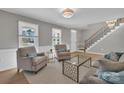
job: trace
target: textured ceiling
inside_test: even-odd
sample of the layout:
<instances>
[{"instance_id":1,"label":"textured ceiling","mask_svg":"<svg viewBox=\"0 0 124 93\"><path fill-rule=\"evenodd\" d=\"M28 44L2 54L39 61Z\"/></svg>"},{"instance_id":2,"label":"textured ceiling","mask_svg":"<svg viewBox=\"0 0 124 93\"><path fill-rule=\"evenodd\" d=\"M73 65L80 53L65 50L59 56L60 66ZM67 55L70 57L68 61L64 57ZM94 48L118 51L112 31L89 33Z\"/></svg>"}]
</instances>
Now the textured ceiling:
<instances>
[{"instance_id":1,"label":"textured ceiling","mask_svg":"<svg viewBox=\"0 0 124 93\"><path fill-rule=\"evenodd\" d=\"M55 24L70 28L83 29L86 25L100 22L112 19L119 18L124 16L124 8L77 8L73 17L69 19L65 19L62 15L60 11L62 9L54 8L2 8L1 10L7 11L10 12L21 15L37 19L43 21L44 21Z\"/></svg>"}]
</instances>

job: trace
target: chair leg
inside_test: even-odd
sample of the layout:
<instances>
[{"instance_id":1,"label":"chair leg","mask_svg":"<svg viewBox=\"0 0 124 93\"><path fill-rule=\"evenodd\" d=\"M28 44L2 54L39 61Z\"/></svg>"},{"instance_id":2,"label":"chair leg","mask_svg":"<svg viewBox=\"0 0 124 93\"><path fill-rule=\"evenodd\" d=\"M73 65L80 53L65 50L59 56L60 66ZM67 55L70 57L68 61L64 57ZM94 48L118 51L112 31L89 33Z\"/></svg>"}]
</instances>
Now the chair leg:
<instances>
[{"instance_id":1,"label":"chair leg","mask_svg":"<svg viewBox=\"0 0 124 93\"><path fill-rule=\"evenodd\" d=\"M34 74L37 74L37 71L35 71Z\"/></svg>"},{"instance_id":2,"label":"chair leg","mask_svg":"<svg viewBox=\"0 0 124 93\"><path fill-rule=\"evenodd\" d=\"M21 69L17 69L18 74L20 70Z\"/></svg>"}]
</instances>

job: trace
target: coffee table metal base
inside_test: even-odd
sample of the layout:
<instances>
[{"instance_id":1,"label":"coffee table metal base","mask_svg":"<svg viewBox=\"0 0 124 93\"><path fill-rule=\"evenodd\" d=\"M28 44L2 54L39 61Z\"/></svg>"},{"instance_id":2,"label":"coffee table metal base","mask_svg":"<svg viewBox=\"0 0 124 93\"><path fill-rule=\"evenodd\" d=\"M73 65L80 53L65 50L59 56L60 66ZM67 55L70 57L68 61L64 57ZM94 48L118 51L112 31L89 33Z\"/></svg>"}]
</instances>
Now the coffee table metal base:
<instances>
[{"instance_id":1,"label":"coffee table metal base","mask_svg":"<svg viewBox=\"0 0 124 93\"><path fill-rule=\"evenodd\" d=\"M70 62L63 61L62 66L62 73L69 78L77 82L78 84L79 82L79 67L83 65L84 63L89 62L89 68L91 65L91 57L88 58L88 59L83 62L79 65L74 64ZM85 65L84 67L86 67ZM79 60L78 59L78 61L79 61Z\"/></svg>"}]
</instances>

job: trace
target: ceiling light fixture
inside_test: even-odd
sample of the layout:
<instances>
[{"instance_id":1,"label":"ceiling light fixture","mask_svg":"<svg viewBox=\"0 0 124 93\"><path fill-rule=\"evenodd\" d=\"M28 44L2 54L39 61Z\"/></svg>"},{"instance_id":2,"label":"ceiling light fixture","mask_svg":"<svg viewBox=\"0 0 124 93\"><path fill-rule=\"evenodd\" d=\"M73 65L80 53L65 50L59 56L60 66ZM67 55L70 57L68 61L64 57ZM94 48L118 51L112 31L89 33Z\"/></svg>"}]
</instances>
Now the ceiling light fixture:
<instances>
[{"instance_id":1,"label":"ceiling light fixture","mask_svg":"<svg viewBox=\"0 0 124 93\"><path fill-rule=\"evenodd\" d=\"M63 17L67 18L71 18L74 14L74 10L70 8L65 8L62 13L63 13Z\"/></svg>"}]
</instances>

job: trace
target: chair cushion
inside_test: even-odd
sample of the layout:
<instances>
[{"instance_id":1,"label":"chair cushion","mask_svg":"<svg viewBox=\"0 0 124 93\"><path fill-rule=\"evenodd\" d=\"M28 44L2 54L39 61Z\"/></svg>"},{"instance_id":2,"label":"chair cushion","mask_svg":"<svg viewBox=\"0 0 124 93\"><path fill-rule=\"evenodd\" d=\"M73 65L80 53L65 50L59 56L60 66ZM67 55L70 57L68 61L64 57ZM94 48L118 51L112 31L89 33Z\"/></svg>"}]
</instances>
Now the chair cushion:
<instances>
[{"instance_id":1,"label":"chair cushion","mask_svg":"<svg viewBox=\"0 0 124 93\"><path fill-rule=\"evenodd\" d=\"M122 72L103 72L101 75L101 79L102 79L110 83L119 84L124 84L124 71L120 71Z\"/></svg>"},{"instance_id":2,"label":"chair cushion","mask_svg":"<svg viewBox=\"0 0 124 93\"><path fill-rule=\"evenodd\" d=\"M29 56L30 58L30 56L33 57L37 56L36 52L35 47L31 46L33 47L27 47L18 49L20 50L20 56L25 57Z\"/></svg>"},{"instance_id":3,"label":"chair cushion","mask_svg":"<svg viewBox=\"0 0 124 93\"><path fill-rule=\"evenodd\" d=\"M41 63L42 62L46 61L47 60L47 56L36 56L38 57L34 57L33 60L33 65L37 65Z\"/></svg>"}]
</instances>

